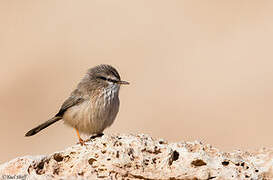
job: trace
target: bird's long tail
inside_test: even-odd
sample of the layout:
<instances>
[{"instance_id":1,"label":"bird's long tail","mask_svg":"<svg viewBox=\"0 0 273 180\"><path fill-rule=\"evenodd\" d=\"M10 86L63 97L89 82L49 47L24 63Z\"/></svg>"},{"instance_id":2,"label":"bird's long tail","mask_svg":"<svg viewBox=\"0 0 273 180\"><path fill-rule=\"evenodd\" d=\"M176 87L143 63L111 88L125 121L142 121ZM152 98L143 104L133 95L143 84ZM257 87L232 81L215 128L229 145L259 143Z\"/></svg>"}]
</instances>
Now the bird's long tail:
<instances>
[{"instance_id":1,"label":"bird's long tail","mask_svg":"<svg viewBox=\"0 0 273 180\"><path fill-rule=\"evenodd\" d=\"M32 129L25 134L25 136L30 136L34 135L40 131L44 129L54 123L60 120L61 118L62 120L62 117L58 117L59 116L55 117L52 117L54 118L50 119L42 124L41 124L38 126Z\"/></svg>"}]
</instances>

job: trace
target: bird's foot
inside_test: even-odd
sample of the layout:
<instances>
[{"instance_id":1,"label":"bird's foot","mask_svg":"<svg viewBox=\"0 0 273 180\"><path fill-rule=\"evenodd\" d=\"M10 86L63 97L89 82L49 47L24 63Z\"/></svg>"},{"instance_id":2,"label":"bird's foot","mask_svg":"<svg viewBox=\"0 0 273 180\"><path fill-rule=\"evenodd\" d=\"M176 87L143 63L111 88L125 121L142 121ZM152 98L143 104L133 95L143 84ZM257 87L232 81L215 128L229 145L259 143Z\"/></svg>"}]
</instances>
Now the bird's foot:
<instances>
[{"instance_id":1,"label":"bird's foot","mask_svg":"<svg viewBox=\"0 0 273 180\"><path fill-rule=\"evenodd\" d=\"M90 140L86 139L88 140L84 140L80 138L78 143L76 143L82 145L80 146L87 145L85 143Z\"/></svg>"},{"instance_id":2,"label":"bird's foot","mask_svg":"<svg viewBox=\"0 0 273 180\"><path fill-rule=\"evenodd\" d=\"M80 144L82 146L87 144L85 144L88 140L89 142L89 139L85 140L83 140L80 136L78 129L74 129L76 130L79 141L77 144Z\"/></svg>"},{"instance_id":3,"label":"bird's foot","mask_svg":"<svg viewBox=\"0 0 273 180\"><path fill-rule=\"evenodd\" d=\"M102 133L101 133L94 135L89 138L90 139L84 140L79 137L79 142L76 144L80 144L81 146L86 145L85 143L93 139L95 139L99 137L101 137L105 134Z\"/></svg>"}]
</instances>

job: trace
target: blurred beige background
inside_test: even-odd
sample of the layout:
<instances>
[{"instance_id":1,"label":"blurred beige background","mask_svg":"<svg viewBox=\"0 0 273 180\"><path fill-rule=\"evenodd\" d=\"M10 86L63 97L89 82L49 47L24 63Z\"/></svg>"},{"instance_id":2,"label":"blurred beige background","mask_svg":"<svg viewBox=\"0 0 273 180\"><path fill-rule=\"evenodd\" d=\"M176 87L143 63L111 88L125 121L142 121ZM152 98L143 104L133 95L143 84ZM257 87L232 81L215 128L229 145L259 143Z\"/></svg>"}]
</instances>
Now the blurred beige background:
<instances>
[{"instance_id":1,"label":"blurred beige background","mask_svg":"<svg viewBox=\"0 0 273 180\"><path fill-rule=\"evenodd\" d=\"M118 69L123 79L131 82L130 86L125 87L120 91L121 107L115 124L104 133L145 133L172 141L186 141L201 140L223 150L244 149L253 149L265 146L273 147L273 110L273 1L266 0L254 1L223 0L177 1L140 0L134 1L83 1L61 0L56 1L30 0L1 0L0 5L0 117L1 124L0 129L1 144L0 163L19 156L45 154L60 150L77 143L76 131L65 126L60 122L32 137L25 139L24 134L31 128L47 120L57 112L61 104L74 88L88 68L103 63L110 63Z\"/></svg>"}]
</instances>

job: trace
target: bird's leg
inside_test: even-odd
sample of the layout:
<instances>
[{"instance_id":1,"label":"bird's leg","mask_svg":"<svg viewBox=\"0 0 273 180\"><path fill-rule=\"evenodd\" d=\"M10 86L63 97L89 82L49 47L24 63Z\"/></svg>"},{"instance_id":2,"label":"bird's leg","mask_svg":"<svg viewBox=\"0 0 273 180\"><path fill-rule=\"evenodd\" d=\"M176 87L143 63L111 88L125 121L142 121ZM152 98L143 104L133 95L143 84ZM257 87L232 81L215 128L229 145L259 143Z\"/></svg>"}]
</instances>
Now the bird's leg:
<instances>
[{"instance_id":1,"label":"bird's leg","mask_svg":"<svg viewBox=\"0 0 273 180\"><path fill-rule=\"evenodd\" d=\"M101 137L105 134L101 133L100 133L95 135L94 135L90 137L90 140L93 139L100 137Z\"/></svg>"},{"instance_id":2,"label":"bird's leg","mask_svg":"<svg viewBox=\"0 0 273 180\"><path fill-rule=\"evenodd\" d=\"M81 146L85 145L85 142L80 136L78 129L75 128L79 141L79 142L81 145Z\"/></svg>"}]
</instances>

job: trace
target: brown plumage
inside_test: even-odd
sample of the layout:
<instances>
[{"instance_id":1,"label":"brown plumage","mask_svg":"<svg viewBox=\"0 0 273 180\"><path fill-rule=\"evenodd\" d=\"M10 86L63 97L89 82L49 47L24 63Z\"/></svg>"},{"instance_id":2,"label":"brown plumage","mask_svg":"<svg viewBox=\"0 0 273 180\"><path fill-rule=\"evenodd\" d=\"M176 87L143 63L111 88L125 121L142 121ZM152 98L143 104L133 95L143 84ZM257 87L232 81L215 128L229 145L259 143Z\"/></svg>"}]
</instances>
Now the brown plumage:
<instances>
[{"instance_id":1,"label":"brown plumage","mask_svg":"<svg viewBox=\"0 0 273 180\"><path fill-rule=\"evenodd\" d=\"M129 84L128 82L120 80L120 76L115 68L109 65L99 65L95 67L90 69L89 69L84 77L80 82L75 90L71 94L69 98L64 102L59 111L53 118L34 128L27 132L25 136L31 136L37 133L43 129L56 122L60 120L63 120L65 124L72 127L76 129L81 144L84 144L84 141L79 137L79 132L90 135L102 134L103 130L111 125L115 119L119 109L119 93L120 85L125 84Z\"/></svg>"}]
</instances>

